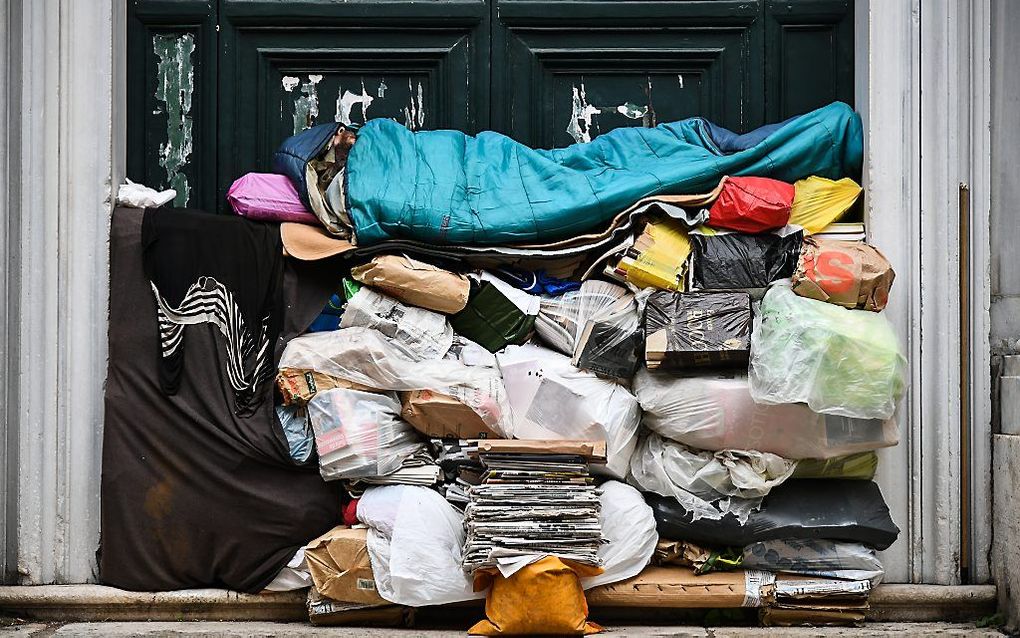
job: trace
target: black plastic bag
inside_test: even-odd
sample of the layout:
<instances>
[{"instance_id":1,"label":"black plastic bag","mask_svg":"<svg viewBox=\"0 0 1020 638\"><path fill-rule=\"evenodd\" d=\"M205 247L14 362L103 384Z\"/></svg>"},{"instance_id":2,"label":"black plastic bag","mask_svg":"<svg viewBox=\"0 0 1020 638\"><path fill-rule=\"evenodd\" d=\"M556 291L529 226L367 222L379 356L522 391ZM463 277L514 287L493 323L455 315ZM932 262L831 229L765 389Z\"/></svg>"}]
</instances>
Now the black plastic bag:
<instances>
[{"instance_id":1,"label":"black plastic bag","mask_svg":"<svg viewBox=\"0 0 1020 638\"><path fill-rule=\"evenodd\" d=\"M745 289L764 288L774 281L792 276L797 266L803 235L803 231L797 231L784 236L773 233L754 234L730 233L711 235L690 234L693 251L693 285L699 289Z\"/></svg>"},{"instance_id":2,"label":"black plastic bag","mask_svg":"<svg viewBox=\"0 0 1020 638\"><path fill-rule=\"evenodd\" d=\"M728 514L717 520L705 519L691 521L691 514L673 498L646 493L646 500L653 510L661 539L682 540L716 546L745 546L755 542L780 539L802 539L815 538L865 543L879 550L887 549L898 537L899 529L892 520L878 485L874 482L848 479L802 480L788 481L772 490L765 498L759 511L751 513L746 522L742 525L735 516Z\"/></svg>"},{"instance_id":3,"label":"black plastic bag","mask_svg":"<svg viewBox=\"0 0 1020 638\"><path fill-rule=\"evenodd\" d=\"M750 298L747 292L708 292L678 293L659 291L650 296L646 307L645 322L646 337L645 344L646 365L650 369L682 369L686 368L743 365L747 364L750 350L751 316Z\"/></svg>"}]
</instances>

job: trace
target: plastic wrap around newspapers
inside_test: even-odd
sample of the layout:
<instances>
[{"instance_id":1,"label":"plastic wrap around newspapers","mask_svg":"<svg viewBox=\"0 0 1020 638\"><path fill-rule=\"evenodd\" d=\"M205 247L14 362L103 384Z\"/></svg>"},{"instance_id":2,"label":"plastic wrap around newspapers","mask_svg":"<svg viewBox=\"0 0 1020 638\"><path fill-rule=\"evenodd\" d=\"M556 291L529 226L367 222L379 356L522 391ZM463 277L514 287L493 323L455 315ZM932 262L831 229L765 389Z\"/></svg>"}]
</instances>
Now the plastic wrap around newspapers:
<instances>
[{"instance_id":1,"label":"plastic wrap around newspapers","mask_svg":"<svg viewBox=\"0 0 1020 638\"><path fill-rule=\"evenodd\" d=\"M362 327L374 329L399 342L418 360L442 358L450 348L453 341L453 330L444 315L414 306L406 305L391 297L383 295L364 285L348 302L339 324L340 328Z\"/></svg>"},{"instance_id":2,"label":"plastic wrap around newspapers","mask_svg":"<svg viewBox=\"0 0 1020 638\"><path fill-rule=\"evenodd\" d=\"M637 575L648 565L654 553L658 537L654 515L639 491L629 485L616 481L608 481L599 486L601 508L599 517L601 522L603 538L609 542L601 546L597 553L602 561L603 573L581 579L583 589L589 589L599 585L622 581Z\"/></svg>"},{"instance_id":3,"label":"plastic wrap around newspapers","mask_svg":"<svg viewBox=\"0 0 1020 638\"><path fill-rule=\"evenodd\" d=\"M692 520L721 518L728 513L742 522L746 521L750 513L759 507L762 498L793 474L796 463L773 454L751 450L728 450L713 452L695 450L651 432L642 438L631 458L629 482L643 490L674 498L689 512Z\"/></svg>"},{"instance_id":4,"label":"plastic wrap around newspapers","mask_svg":"<svg viewBox=\"0 0 1020 638\"><path fill-rule=\"evenodd\" d=\"M319 392L308 404L308 414L315 436L315 442L319 457L320 473L327 480L385 476L398 470L405 459L422 449L422 439L411 426L400 418L401 404L393 393L380 394L340 388Z\"/></svg>"},{"instance_id":5,"label":"plastic wrap around newspapers","mask_svg":"<svg viewBox=\"0 0 1020 638\"><path fill-rule=\"evenodd\" d=\"M863 544L819 539L780 539L753 543L744 548L742 566L748 569L757 569L775 572L785 572L830 578L838 578L850 580L870 580L873 586L879 584L885 572L874 549Z\"/></svg>"},{"instance_id":6,"label":"plastic wrap around newspapers","mask_svg":"<svg viewBox=\"0 0 1020 638\"><path fill-rule=\"evenodd\" d=\"M636 444L636 434L640 420L640 409L634 396L623 386L574 367L568 358L554 351L531 344L521 346L509 346L502 352L496 355L513 415L512 431L516 439L536 439L605 440L607 445L607 465L592 467L592 473L605 473L622 480L627 474L629 460Z\"/></svg>"},{"instance_id":7,"label":"plastic wrap around newspapers","mask_svg":"<svg viewBox=\"0 0 1020 638\"><path fill-rule=\"evenodd\" d=\"M639 303L625 288L606 282L592 279L584 282L579 290L571 291L555 297L543 297L535 325L536 331L544 342L561 353L571 356L573 365L610 378L629 379L637 368L639 360L638 351L643 341Z\"/></svg>"},{"instance_id":8,"label":"plastic wrap around newspapers","mask_svg":"<svg viewBox=\"0 0 1020 638\"><path fill-rule=\"evenodd\" d=\"M692 232L690 236L693 250L693 284L695 289L749 289L764 288L772 282L792 276L797 265L803 234L801 230L787 227L773 233L749 234L726 232Z\"/></svg>"},{"instance_id":9,"label":"plastic wrap around newspapers","mask_svg":"<svg viewBox=\"0 0 1020 638\"><path fill-rule=\"evenodd\" d=\"M684 540L714 546L745 546L755 542L782 539L820 538L863 543L880 550L888 548L897 538L899 530L892 520L878 485L870 481L830 479L826 480L790 480L775 489L764 499L760 510L752 513L744 524L731 515L715 520L700 520L693 523L691 514L674 498L647 494L647 499L654 512L660 537L667 540Z\"/></svg>"},{"instance_id":10,"label":"plastic wrap around newspapers","mask_svg":"<svg viewBox=\"0 0 1020 638\"><path fill-rule=\"evenodd\" d=\"M645 315L645 358L648 369L682 369L704 367L746 366L749 354L752 316L750 298L747 292L707 292L677 293L658 291L649 295Z\"/></svg>"},{"instance_id":11,"label":"plastic wrap around newspapers","mask_svg":"<svg viewBox=\"0 0 1020 638\"><path fill-rule=\"evenodd\" d=\"M462 514L435 491L417 486L385 486L368 489L357 504L357 519L369 526L367 542L377 590L383 598L393 603L412 606L438 605L485 597L483 592L474 593L470 576L463 571L461 564L464 535Z\"/></svg>"},{"instance_id":12,"label":"plastic wrap around newspapers","mask_svg":"<svg viewBox=\"0 0 1020 638\"><path fill-rule=\"evenodd\" d=\"M757 403L751 398L747 376L742 373L713 373L689 377L640 369L634 378L633 389L643 411L642 424L665 437L695 448L714 451L729 449L752 449L775 454L790 459L827 459L894 445L898 442L898 430L895 420L860 419L818 414L803 404L766 405Z\"/></svg>"},{"instance_id":13,"label":"plastic wrap around newspapers","mask_svg":"<svg viewBox=\"0 0 1020 638\"><path fill-rule=\"evenodd\" d=\"M451 396L473 409L488 427L508 438L512 435L510 413L503 384L498 371L491 367L466 365L460 361L451 359L420 360L399 341L390 339L375 329L358 327L301 336L289 341L278 367L311 370L382 390L398 391L429 390Z\"/></svg>"},{"instance_id":14,"label":"plastic wrap around newspapers","mask_svg":"<svg viewBox=\"0 0 1020 638\"><path fill-rule=\"evenodd\" d=\"M771 404L806 403L816 412L866 419L887 419L893 416L897 402L905 390L904 374L906 362L890 323L879 313L850 309L798 296L786 285L776 285L767 292L754 319L752 335L749 380L751 394L756 402Z\"/></svg>"}]
</instances>

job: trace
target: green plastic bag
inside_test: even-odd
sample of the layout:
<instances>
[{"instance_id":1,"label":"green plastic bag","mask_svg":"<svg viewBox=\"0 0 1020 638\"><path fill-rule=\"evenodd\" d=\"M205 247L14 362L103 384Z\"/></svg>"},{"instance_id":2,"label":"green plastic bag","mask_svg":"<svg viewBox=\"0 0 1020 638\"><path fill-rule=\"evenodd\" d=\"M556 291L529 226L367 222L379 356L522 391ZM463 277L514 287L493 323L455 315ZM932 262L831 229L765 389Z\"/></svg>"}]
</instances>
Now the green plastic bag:
<instances>
[{"instance_id":1,"label":"green plastic bag","mask_svg":"<svg viewBox=\"0 0 1020 638\"><path fill-rule=\"evenodd\" d=\"M894 414L896 403L904 393L906 361L891 325L882 313L849 309L796 295L787 285L775 285L767 292L755 317L751 343L749 386L754 401L767 404L806 403L814 412L864 419L888 419Z\"/></svg>"}]
</instances>

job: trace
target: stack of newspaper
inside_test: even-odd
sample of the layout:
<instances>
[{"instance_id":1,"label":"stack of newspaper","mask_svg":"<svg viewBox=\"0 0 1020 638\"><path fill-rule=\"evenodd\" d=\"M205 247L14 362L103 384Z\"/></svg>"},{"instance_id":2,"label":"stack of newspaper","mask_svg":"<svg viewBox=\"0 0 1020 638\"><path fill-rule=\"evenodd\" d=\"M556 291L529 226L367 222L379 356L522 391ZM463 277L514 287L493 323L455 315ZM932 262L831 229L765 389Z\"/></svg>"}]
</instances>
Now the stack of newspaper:
<instances>
[{"instance_id":1,"label":"stack of newspaper","mask_svg":"<svg viewBox=\"0 0 1020 638\"><path fill-rule=\"evenodd\" d=\"M463 567L468 571L490 566L503 568L513 565L522 566L534 559L549 555L593 565L602 564L597 552L603 541L599 516L600 510L599 493L589 472L587 460L582 456L558 454L506 453L482 453L479 457L485 468L481 484L470 488L465 514L467 537L463 554Z\"/></svg>"}]
</instances>

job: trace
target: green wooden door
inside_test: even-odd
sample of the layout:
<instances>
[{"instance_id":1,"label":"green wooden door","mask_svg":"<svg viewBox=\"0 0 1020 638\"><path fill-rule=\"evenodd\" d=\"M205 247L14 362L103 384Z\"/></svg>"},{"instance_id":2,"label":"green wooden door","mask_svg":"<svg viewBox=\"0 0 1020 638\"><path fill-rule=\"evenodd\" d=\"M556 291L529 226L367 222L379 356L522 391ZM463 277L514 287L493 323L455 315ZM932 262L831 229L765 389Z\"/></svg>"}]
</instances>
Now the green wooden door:
<instances>
[{"instance_id":1,"label":"green wooden door","mask_svg":"<svg viewBox=\"0 0 1020 638\"><path fill-rule=\"evenodd\" d=\"M229 183L247 171L269 170L272 152L283 138L312 124L333 121L359 123L373 117L390 117L414 129L454 128L471 132L493 129L533 146L554 147L587 140L618 126L647 126L700 114L740 132L838 100L853 103L853 0L458 0L454 1L348 0L130 0L128 22L129 54L129 177L156 187L174 186L179 192L176 204L223 211Z\"/></svg>"}]
</instances>

